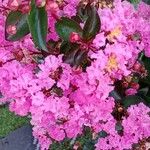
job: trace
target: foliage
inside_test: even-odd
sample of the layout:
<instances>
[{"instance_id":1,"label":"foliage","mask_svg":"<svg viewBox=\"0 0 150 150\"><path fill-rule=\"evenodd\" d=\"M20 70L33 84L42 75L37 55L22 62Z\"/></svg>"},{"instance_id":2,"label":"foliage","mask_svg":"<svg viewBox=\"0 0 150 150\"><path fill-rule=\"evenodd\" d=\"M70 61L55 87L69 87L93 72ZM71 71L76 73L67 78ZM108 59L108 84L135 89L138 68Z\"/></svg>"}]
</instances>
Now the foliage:
<instances>
[{"instance_id":1,"label":"foliage","mask_svg":"<svg viewBox=\"0 0 150 150\"><path fill-rule=\"evenodd\" d=\"M150 128L150 88L150 24L149 20L150 12L150 6L143 2L132 1L133 5L127 1L118 0L101 2L96 0L92 1L68 0L64 1L38 0L18 1L20 0L8 0L8 2L1 1L0 8L0 31L1 35L0 40L1 44L0 49L0 70L1 74L0 79L0 104L9 103L9 110L21 116L31 116L31 123L33 126L33 134L38 140L42 150L50 149L57 149L54 145L58 145L59 149L69 149L74 147L85 150L114 149L122 150L127 149L131 149L133 144L141 142L140 140L147 139L150 135L149 126ZM89 131L85 132L88 127Z\"/></svg>"}]
</instances>

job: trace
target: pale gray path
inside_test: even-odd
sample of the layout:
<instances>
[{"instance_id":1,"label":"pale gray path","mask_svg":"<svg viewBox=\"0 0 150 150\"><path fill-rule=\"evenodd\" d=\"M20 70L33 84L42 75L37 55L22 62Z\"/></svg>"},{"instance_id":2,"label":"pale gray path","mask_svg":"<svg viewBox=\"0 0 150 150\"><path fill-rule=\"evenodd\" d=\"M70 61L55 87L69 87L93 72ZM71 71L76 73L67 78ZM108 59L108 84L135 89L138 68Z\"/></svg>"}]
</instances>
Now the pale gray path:
<instances>
[{"instance_id":1,"label":"pale gray path","mask_svg":"<svg viewBox=\"0 0 150 150\"><path fill-rule=\"evenodd\" d=\"M32 129L30 125L25 125L27 126L24 126L12 132L7 136L4 138L0 139L0 150L36 150L36 145L33 144L34 139L32 135Z\"/></svg>"}]
</instances>

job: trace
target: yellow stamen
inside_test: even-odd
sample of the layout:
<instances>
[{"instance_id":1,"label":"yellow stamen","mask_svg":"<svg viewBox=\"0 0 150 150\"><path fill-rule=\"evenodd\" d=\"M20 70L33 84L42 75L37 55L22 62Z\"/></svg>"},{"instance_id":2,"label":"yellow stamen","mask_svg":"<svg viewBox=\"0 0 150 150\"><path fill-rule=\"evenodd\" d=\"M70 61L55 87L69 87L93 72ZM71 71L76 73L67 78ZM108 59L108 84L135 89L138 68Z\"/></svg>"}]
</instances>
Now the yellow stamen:
<instances>
[{"instance_id":1,"label":"yellow stamen","mask_svg":"<svg viewBox=\"0 0 150 150\"><path fill-rule=\"evenodd\" d=\"M114 27L114 31L113 29L110 34L107 36L108 40L112 41L115 37L118 37L121 33L121 29L118 25L115 29Z\"/></svg>"},{"instance_id":2,"label":"yellow stamen","mask_svg":"<svg viewBox=\"0 0 150 150\"><path fill-rule=\"evenodd\" d=\"M117 55L113 54L109 57L107 65L106 70L109 72L113 70L116 70L118 67L117 58L116 60L116 56Z\"/></svg>"}]
</instances>

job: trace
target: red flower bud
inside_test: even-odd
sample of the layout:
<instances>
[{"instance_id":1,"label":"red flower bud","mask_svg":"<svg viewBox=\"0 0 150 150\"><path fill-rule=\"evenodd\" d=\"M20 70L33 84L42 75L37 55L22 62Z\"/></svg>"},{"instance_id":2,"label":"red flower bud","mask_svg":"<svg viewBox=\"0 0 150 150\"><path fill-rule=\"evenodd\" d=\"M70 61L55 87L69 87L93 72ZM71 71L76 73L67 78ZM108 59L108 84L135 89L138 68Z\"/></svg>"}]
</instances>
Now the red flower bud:
<instances>
[{"instance_id":1,"label":"red flower bud","mask_svg":"<svg viewBox=\"0 0 150 150\"><path fill-rule=\"evenodd\" d=\"M71 33L69 38L70 42L74 43L80 40L80 35L78 33L74 32Z\"/></svg>"},{"instance_id":2,"label":"red flower bud","mask_svg":"<svg viewBox=\"0 0 150 150\"><path fill-rule=\"evenodd\" d=\"M138 90L139 88L139 84L138 83L132 82L131 85L132 88Z\"/></svg>"}]
</instances>

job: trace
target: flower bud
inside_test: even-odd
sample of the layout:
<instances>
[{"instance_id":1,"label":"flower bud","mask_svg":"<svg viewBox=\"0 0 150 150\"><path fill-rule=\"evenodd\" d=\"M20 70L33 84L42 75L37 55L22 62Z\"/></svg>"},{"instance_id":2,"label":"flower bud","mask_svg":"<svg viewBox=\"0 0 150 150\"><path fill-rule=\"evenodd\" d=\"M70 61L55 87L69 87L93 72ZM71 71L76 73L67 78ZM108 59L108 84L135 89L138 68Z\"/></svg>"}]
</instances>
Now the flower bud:
<instances>
[{"instance_id":1,"label":"flower bud","mask_svg":"<svg viewBox=\"0 0 150 150\"><path fill-rule=\"evenodd\" d=\"M17 10L19 6L20 5L22 0L9 0L8 4L9 8L13 10Z\"/></svg>"},{"instance_id":2,"label":"flower bud","mask_svg":"<svg viewBox=\"0 0 150 150\"><path fill-rule=\"evenodd\" d=\"M139 88L139 84L134 82L132 84L131 82L131 87L134 89L138 90Z\"/></svg>"},{"instance_id":3,"label":"flower bud","mask_svg":"<svg viewBox=\"0 0 150 150\"><path fill-rule=\"evenodd\" d=\"M119 111L120 113L123 112L124 108L123 110L123 107L119 107L118 109L118 113Z\"/></svg>"},{"instance_id":4,"label":"flower bud","mask_svg":"<svg viewBox=\"0 0 150 150\"><path fill-rule=\"evenodd\" d=\"M136 62L133 67L134 70L136 71L140 71L141 67L141 64L138 62Z\"/></svg>"},{"instance_id":5,"label":"flower bud","mask_svg":"<svg viewBox=\"0 0 150 150\"><path fill-rule=\"evenodd\" d=\"M129 86L129 83L125 81L122 83L122 85L125 89L126 88Z\"/></svg>"},{"instance_id":6,"label":"flower bud","mask_svg":"<svg viewBox=\"0 0 150 150\"><path fill-rule=\"evenodd\" d=\"M74 43L80 40L80 35L78 33L74 32L71 33L69 38L70 42Z\"/></svg>"},{"instance_id":7,"label":"flower bud","mask_svg":"<svg viewBox=\"0 0 150 150\"><path fill-rule=\"evenodd\" d=\"M36 6L39 7L44 7L46 4L46 0L36 0Z\"/></svg>"},{"instance_id":8,"label":"flower bud","mask_svg":"<svg viewBox=\"0 0 150 150\"><path fill-rule=\"evenodd\" d=\"M15 25L9 25L6 30L8 34L13 35L17 33L17 30Z\"/></svg>"}]
</instances>

